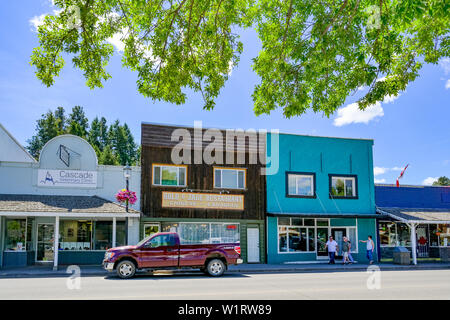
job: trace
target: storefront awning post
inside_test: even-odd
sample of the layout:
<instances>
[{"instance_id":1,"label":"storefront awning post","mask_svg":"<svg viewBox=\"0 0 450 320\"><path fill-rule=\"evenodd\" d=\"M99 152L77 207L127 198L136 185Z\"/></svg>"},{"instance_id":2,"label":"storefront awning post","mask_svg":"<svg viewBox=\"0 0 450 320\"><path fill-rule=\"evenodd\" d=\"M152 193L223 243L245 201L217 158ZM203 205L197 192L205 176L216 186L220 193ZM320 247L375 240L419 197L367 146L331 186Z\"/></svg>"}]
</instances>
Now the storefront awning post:
<instances>
[{"instance_id":1,"label":"storefront awning post","mask_svg":"<svg viewBox=\"0 0 450 320\"><path fill-rule=\"evenodd\" d=\"M54 263L53 270L57 270L58 266L58 262L59 244L59 216L56 216L55 219L54 238Z\"/></svg>"},{"instance_id":2,"label":"storefront awning post","mask_svg":"<svg viewBox=\"0 0 450 320\"><path fill-rule=\"evenodd\" d=\"M408 225L410 228L410 233L411 247L413 263L415 265L417 265L417 249L416 232L416 228L417 224L415 223L409 223Z\"/></svg>"},{"instance_id":3,"label":"storefront awning post","mask_svg":"<svg viewBox=\"0 0 450 320\"><path fill-rule=\"evenodd\" d=\"M113 217L112 234L112 247L116 247L116 217Z\"/></svg>"}]
</instances>

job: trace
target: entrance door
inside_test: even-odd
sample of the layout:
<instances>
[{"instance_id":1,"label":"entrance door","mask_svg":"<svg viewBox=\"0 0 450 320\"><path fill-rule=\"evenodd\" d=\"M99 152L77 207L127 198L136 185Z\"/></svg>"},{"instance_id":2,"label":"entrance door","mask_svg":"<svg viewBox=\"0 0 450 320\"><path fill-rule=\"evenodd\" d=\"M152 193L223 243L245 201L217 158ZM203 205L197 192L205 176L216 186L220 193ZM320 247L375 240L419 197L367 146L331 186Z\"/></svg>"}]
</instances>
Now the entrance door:
<instances>
[{"instance_id":1,"label":"entrance door","mask_svg":"<svg viewBox=\"0 0 450 320\"><path fill-rule=\"evenodd\" d=\"M247 228L247 261L250 263L258 263L260 262L260 258L259 237L259 228Z\"/></svg>"},{"instance_id":2,"label":"entrance door","mask_svg":"<svg viewBox=\"0 0 450 320\"><path fill-rule=\"evenodd\" d=\"M328 240L328 228L317 228L317 258L320 259L324 259L326 258L328 254L326 249L325 248L326 243Z\"/></svg>"},{"instance_id":3,"label":"entrance door","mask_svg":"<svg viewBox=\"0 0 450 320\"><path fill-rule=\"evenodd\" d=\"M428 232L427 227L426 225L422 225L417 227L416 231L417 237L417 245L418 257L429 257L429 249Z\"/></svg>"},{"instance_id":4,"label":"entrance door","mask_svg":"<svg viewBox=\"0 0 450 320\"><path fill-rule=\"evenodd\" d=\"M36 262L50 262L54 260L54 224L37 224L37 243Z\"/></svg>"},{"instance_id":5,"label":"entrance door","mask_svg":"<svg viewBox=\"0 0 450 320\"><path fill-rule=\"evenodd\" d=\"M331 236L332 234L334 240L337 242L338 246L339 254L335 257L339 258L343 258L342 257L343 237L346 236L346 229L344 228L332 228L331 232Z\"/></svg>"}]
</instances>

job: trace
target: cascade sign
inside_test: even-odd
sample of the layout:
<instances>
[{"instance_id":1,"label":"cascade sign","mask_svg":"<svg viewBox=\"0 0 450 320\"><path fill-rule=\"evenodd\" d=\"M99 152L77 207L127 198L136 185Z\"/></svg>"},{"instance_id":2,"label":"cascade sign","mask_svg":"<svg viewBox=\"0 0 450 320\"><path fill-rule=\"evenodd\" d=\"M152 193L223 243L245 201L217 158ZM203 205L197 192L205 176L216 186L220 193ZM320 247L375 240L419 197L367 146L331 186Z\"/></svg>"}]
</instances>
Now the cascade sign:
<instances>
[{"instance_id":1,"label":"cascade sign","mask_svg":"<svg viewBox=\"0 0 450 320\"><path fill-rule=\"evenodd\" d=\"M178 192L168 192L162 191L162 207L171 208L193 208L235 210L244 210L244 195L224 195L220 194L200 193Z\"/></svg>"},{"instance_id":2,"label":"cascade sign","mask_svg":"<svg viewBox=\"0 0 450 320\"><path fill-rule=\"evenodd\" d=\"M97 171L70 170L62 170L38 169L37 186L48 187L78 187L97 188Z\"/></svg>"}]
</instances>

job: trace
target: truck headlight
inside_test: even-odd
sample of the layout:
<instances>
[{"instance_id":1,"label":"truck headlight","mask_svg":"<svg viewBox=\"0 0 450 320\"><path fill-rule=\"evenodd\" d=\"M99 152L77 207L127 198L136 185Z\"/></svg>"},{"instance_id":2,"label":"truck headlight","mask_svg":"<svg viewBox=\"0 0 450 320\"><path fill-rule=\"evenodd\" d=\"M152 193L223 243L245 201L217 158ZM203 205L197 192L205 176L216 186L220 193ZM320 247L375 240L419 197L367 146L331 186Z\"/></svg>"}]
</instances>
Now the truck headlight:
<instances>
[{"instance_id":1,"label":"truck headlight","mask_svg":"<svg viewBox=\"0 0 450 320\"><path fill-rule=\"evenodd\" d=\"M111 259L114 255L114 252L106 252L105 255L105 259L107 260Z\"/></svg>"}]
</instances>

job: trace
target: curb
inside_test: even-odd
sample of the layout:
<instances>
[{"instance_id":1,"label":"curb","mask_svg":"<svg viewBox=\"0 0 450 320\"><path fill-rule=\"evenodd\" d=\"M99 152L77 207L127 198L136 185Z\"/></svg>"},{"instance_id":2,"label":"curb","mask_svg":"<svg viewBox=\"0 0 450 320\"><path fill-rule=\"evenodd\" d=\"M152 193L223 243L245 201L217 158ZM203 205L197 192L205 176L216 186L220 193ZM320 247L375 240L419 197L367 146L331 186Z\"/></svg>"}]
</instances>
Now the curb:
<instances>
[{"instance_id":1,"label":"curb","mask_svg":"<svg viewBox=\"0 0 450 320\"><path fill-rule=\"evenodd\" d=\"M274 273L287 272L291 273L318 272L341 272L362 271L366 271L369 265L362 265L360 266L354 266L349 268L344 266L333 268L325 268L309 267L297 268L293 267L287 268L278 267L272 268L234 268L227 270L227 273ZM0 270L0 279L5 278L19 278L42 277L68 277L72 274L61 271L26 272L12 273L2 273ZM450 269L450 265L430 265L422 266L418 265L414 266L413 265L401 266L389 266L377 265L381 271L428 270ZM91 271L81 270L82 277L115 275L114 274L103 270L93 270ZM191 272L190 270L173 270L172 273L182 273Z\"/></svg>"}]
</instances>

